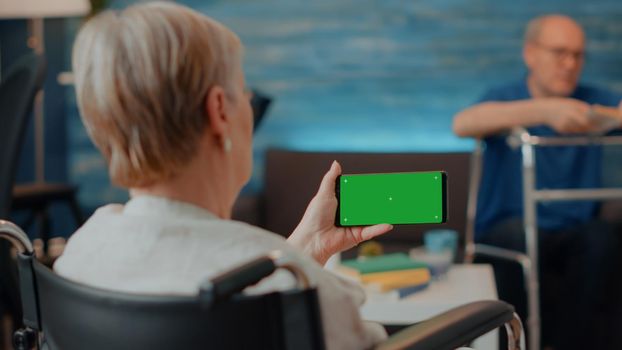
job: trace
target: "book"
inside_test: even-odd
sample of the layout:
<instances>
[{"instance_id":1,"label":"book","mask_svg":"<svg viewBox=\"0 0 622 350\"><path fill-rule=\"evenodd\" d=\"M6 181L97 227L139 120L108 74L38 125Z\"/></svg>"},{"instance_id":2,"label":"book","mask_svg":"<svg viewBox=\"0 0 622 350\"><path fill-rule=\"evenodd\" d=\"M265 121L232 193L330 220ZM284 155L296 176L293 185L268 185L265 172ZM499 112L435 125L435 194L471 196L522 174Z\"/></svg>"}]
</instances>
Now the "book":
<instances>
[{"instance_id":1,"label":"book","mask_svg":"<svg viewBox=\"0 0 622 350\"><path fill-rule=\"evenodd\" d=\"M391 271L409 270L414 269L428 268L427 264L422 262L413 260L407 255L403 253L394 253L374 257L370 257L363 259L346 260L342 262L342 270L348 274L355 277L367 274Z\"/></svg>"},{"instance_id":2,"label":"book","mask_svg":"<svg viewBox=\"0 0 622 350\"><path fill-rule=\"evenodd\" d=\"M399 298L404 298L411 295L426 289L429 285L429 281L428 283L425 283L417 285L408 286L396 289L395 292L397 292Z\"/></svg>"},{"instance_id":3,"label":"book","mask_svg":"<svg viewBox=\"0 0 622 350\"><path fill-rule=\"evenodd\" d=\"M364 280L360 281L370 288L378 292L385 292L390 290L403 288L417 285L428 284L431 279L431 275L430 270L426 268L422 268L422 269L398 271L398 274L392 274L392 272L373 274L378 276L376 278ZM384 277L383 274L390 274Z\"/></svg>"},{"instance_id":4,"label":"book","mask_svg":"<svg viewBox=\"0 0 622 350\"><path fill-rule=\"evenodd\" d=\"M357 281L378 292L384 292L395 289L404 287L429 283L431 276L430 270L427 264L410 259L406 254L400 253L390 254L358 260L349 260L343 261L341 266L337 268L338 272Z\"/></svg>"},{"instance_id":5,"label":"book","mask_svg":"<svg viewBox=\"0 0 622 350\"><path fill-rule=\"evenodd\" d=\"M398 300L409 296L425 290L430 286L430 282L424 283L409 285L403 287L390 290L386 291L381 291L377 289L374 285L365 285L364 287L366 291L369 298L375 300Z\"/></svg>"},{"instance_id":6,"label":"book","mask_svg":"<svg viewBox=\"0 0 622 350\"><path fill-rule=\"evenodd\" d=\"M363 283L382 282L388 282L396 280L408 280L412 282L412 283L416 283L422 280L427 280L430 276L430 270L427 265L424 267L414 269L393 271L382 272L366 274L357 276L355 275L350 275L356 278Z\"/></svg>"}]
</instances>

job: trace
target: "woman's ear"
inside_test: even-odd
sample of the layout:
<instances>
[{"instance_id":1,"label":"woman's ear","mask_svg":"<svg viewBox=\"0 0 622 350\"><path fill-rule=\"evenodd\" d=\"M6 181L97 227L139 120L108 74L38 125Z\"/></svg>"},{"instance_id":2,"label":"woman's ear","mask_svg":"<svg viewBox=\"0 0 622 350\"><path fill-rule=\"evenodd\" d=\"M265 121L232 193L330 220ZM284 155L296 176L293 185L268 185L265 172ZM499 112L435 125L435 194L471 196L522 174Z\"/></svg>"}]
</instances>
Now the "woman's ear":
<instances>
[{"instance_id":1,"label":"woman's ear","mask_svg":"<svg viewBox=\"0 0 622 350\"><path fill-rule=\"evenodd\" d=\"M228 123L229 121L226 106L226 94L223 88L217 85L209 89L204 101L204 108L210 131L217 136L221 137L226 136L229 128Z\"/></svg>"}]
</instances>

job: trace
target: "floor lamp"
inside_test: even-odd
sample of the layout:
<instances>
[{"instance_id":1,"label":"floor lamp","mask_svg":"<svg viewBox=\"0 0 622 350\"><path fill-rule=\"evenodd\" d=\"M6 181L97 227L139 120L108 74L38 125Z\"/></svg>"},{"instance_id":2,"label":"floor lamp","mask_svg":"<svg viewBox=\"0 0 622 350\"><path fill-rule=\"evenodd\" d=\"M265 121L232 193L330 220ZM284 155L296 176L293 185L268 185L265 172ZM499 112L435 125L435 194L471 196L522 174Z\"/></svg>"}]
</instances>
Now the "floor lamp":
<instances>
[{"instance_id":1,"label":"floor lamp","mask_svg":"<svg viewBox=\"0 0 622 350\"><path fill-rule=\"evenodd\" d=\"M29 31L28 46L32 48L38 54L44 55L45 51L44 40L44 18L52 18L81 16L90 12L90 2L87 0L2 0L0 3L0 19L28 19L29 23ZM45 157L44 94L42 89L36 96L33 110L35 123L34 127L35 135L35 176L36 182L41 183L45 182Z\"/></svg>"}]
</instances>

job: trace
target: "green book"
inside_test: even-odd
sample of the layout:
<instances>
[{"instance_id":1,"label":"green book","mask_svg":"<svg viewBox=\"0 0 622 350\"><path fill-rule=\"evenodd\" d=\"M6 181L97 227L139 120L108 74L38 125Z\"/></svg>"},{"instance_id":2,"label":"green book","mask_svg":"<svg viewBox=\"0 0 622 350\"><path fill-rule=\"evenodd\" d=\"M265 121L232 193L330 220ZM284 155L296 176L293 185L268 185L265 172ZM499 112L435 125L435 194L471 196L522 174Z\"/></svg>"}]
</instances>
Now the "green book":
<instances>
[{"instance_id":1,"label":"green book","mask_svg":"<svg viewBox=\"0 0 622 350\"><path fill-rule=\"evenodd\" d=\"M348 260L342 261L342 265L348 268L356 270L360 275L365 274L381 272L403 270L424 268L428 268L428 265L422 262L413 260L407 255L403 253L394 253L360 259Z\"/></svg>"}]
</instances>

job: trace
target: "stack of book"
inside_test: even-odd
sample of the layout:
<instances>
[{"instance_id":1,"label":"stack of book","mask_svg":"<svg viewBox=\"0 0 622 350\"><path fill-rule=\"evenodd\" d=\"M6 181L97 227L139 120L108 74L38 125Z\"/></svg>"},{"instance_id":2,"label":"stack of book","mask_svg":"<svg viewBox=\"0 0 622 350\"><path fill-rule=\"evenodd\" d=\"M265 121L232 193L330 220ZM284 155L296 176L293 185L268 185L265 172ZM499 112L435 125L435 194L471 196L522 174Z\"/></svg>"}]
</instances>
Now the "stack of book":
<instances>
[{"instance_id":1,"label":"stack of book","mask_svg":"<svg viewBox=\"0 0 622 350\"><path fill-rule=\"evenodd\" d=\"M410 295L424 289L429 285L431 277L428 265L422 262L411 260L408 255L401 253L394 253L360 259L342 261L342 265L338 268L338 272L356 280L363 284L368 291L380 293L391 292L397 293L400 298Z\"/></svg>"}]
</instances>

